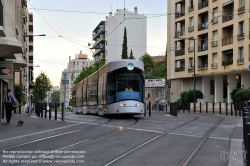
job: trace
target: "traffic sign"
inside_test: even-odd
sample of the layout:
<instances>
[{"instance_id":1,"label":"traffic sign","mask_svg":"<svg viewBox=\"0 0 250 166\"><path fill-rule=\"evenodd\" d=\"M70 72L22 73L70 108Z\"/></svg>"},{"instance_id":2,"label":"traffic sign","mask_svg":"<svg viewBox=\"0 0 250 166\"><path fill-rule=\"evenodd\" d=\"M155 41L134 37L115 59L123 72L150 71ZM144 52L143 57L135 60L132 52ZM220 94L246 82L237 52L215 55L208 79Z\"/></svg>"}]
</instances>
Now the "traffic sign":
<instances>
[{"instance_id":1,"label":"traffic sign","mask_svg":"<svg viewBox=\"0 0 250 166\"><path fill-rule=\"evenodd\" d=\"M69 85L69 74L66 72L62 72L62 79L61 80L63 85Z\"/></svg>"}]
</instances>

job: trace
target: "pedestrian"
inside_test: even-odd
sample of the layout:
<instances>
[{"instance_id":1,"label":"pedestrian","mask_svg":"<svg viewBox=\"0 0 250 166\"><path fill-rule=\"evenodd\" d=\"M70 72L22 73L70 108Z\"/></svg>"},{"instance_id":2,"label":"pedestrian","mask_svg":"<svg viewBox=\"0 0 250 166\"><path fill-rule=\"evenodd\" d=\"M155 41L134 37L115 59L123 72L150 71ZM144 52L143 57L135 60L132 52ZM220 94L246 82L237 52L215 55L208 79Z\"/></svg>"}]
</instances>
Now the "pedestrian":
<instances>
[{"instance_id":1,"label":"pedestrian","mask_svg":"<svg viewBox=\"0 0 250 166\"><path fill-rule=\"evenodd\" d=\"M4 105L5 103L6 117L7 121L6 124L8 125L10 122L12 114L12 110L14 110L13 106L12 105L13 101L14 102L18 105L16 106L20 106L20 105L16 98L15 99L15 95L11 92L11 89L8 89L7 92L8 93L4 95L3 100Z\"/></svg>"}]
</instances>

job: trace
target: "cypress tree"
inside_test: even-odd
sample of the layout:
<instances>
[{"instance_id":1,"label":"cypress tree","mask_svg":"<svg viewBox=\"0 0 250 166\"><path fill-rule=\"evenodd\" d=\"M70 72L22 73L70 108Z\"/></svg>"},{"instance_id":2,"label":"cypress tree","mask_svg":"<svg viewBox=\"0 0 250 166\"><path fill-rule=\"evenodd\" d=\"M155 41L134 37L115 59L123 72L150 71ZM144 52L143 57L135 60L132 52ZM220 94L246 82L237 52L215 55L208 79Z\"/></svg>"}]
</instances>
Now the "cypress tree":
<instances>
[{"instance_id":1,"label":"cypress tree","mask_svg":"<svg viewBox=\"0 0 250 166\"><path fill-rule=\"evenodd\" d=\"M126 28L125 26L124 31L123 43L122 48L122 59L128 59L128 55L127 50L128 49L127 44L127 35Z\"/></svg>"},{"instance_id":2,"label":"cypress tree","mask_svg":"<svg viewBox=\"0 0 250 166\"><path fill-rule=\"evenodd\" d=\"M129 59L133 59L134 60L135 59L133 55L132 48L131 50Z\"/></svg>"}]
</instances>

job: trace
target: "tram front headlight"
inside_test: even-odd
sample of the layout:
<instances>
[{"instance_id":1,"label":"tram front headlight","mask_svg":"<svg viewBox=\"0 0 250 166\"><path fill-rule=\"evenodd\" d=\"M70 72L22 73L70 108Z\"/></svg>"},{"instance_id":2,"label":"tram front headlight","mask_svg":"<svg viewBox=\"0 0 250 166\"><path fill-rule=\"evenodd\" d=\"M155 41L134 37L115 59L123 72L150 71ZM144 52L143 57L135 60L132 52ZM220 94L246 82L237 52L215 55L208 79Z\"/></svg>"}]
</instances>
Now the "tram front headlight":
<instances>
[{"instance_id":1,"label":"tram front headlight","mask_svg":"<svg viewBox=\"0 0 250 166\"><path fill-rule=\"evenodd\" d=\"M121 107L125 106L125 104L120 103L119 106Z\"/></svg>"},{"instance_id":2,"label":"tram front headlight","mask_svg":"<svg viewBox=\"0 0 250 166\"><path fill-rule=\"evenodd\" d=\"M140 107L140 104L138 103L136 104L135 105L135 106Z\"/></svg>"}]
</instances>

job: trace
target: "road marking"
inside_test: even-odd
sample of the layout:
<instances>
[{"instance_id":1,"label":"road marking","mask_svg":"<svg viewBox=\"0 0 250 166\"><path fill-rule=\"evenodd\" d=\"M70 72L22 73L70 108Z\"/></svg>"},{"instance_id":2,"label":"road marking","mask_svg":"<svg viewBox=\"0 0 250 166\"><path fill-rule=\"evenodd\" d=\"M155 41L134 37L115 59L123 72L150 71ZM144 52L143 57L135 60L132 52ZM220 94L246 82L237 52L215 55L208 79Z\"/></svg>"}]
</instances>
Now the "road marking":
<instances>
[{"instance_id":1,"label":"road marking","mask_svg":"<svg viewBox=\"0 0 250 166\"><path fill-rule=\"evenodd\" d=\"M194 135L184 134L174 133L170 133L168 134L175 135L185 136L194 137L201 137L203 136Z\"/></svg>"},{"instance_id":2,"label":"road marking","mask_svg":"<svg viewBox=\"0 0 250 166\"><path fill-rule=\"evenodd\" d=\"M229 139L231 138L227 138L217 137L210 137L208 138L216 139L227 140L231 140ZM243 139L239 139L233 138L235 139L231 139L232 140L239 141L243 141Z\"/></svg>"},{"instance_id":3,"label":"road marking","mask_svg":"<svg viewBox=\"0 0 250 166\"><path fill-rule=\"evenodd\" d=\"M19 136L6 139L0 140L0 143L16 139L19 139L24 137L36 135L52 131L63 129L68 128L74 126L80 125L86 123L84 122L79 122L78 124L74 124L62 127L52 129L48 130L46 130L30 134L23 135Z\"/></svg>"},{"instance_id":4,"label":"road marking","mask_svg":"<svg viewBox=\"0 0 250 166\"><path fill-rule=\"evenodd\" d=\"M158 133L162 133L164 132L153 130L148 130L144 129L130 128L125 128L127 129L139 131L143 131L152 132Z\"/></svg>"}]
</instances>

